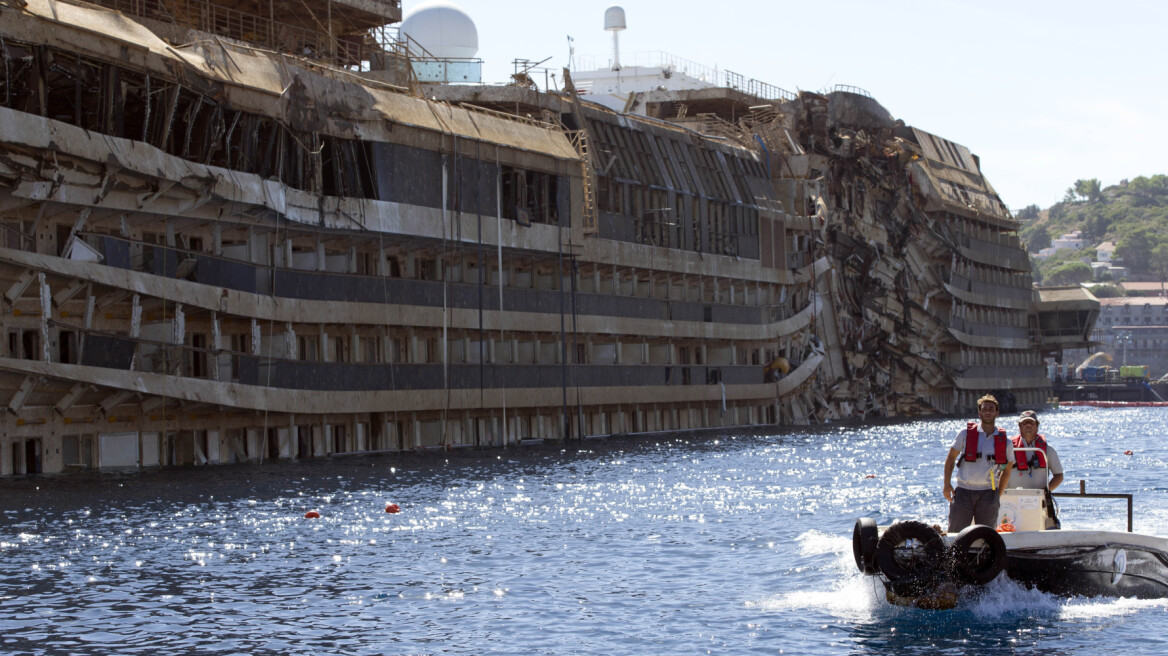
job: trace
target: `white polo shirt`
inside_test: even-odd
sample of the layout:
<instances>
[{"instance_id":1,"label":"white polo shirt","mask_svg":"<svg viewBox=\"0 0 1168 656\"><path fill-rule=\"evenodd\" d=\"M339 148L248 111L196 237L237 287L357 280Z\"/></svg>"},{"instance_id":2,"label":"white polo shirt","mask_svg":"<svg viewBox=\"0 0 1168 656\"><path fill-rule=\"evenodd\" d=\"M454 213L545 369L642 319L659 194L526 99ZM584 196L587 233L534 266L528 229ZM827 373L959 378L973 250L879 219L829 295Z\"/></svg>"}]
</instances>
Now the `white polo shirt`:
<instances>
[{"instance_id":1,"label":"white polo shirt","mask_svg":"<svg viewBox=\"0 0 1168 656\"><path fill-rule=\"evenodd\" d=\"M966 461L965 457L967 429L963 428L956 435L952 448L958 452L956 465L957 473L957 487L975 490L983 490L992 489L996 483L991 483L991 474L994 462L994 440L992 436L987 436L979 422L978 427L978 450L979 456L976 461ZM1009 464L1015 460L1012 442L1007 435L1006 442L1006 457ZM1000 429L995 428L995 432Z\"/></svg>"},{"instance_id":2,"label":"white polo shirt","mask_svg":"<svg viewBox=\"0 0 1168 656\"><path fill-rule=\"evenodd\" d=\"M1037 489L1045 489L1050 476L1064 473L1056 450L1048 442L1045 450L1047 467L1041 468L1033 465L1035 452L1022 452L1017 455L1026 457L1031 464L1026 470L1015 469L1011 474L1008 487L1014 488Z\"/></svg>"}]
</instances>

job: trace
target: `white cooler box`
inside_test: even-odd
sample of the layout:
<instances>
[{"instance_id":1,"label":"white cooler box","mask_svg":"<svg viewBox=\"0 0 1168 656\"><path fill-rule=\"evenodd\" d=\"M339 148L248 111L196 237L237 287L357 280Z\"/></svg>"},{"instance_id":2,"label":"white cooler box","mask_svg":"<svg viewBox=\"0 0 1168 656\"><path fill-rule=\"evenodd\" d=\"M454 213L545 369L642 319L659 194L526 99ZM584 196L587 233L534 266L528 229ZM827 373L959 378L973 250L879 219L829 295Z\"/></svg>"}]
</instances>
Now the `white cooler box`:
<instances>
[{"instance_id":1,"label":"white cooler box","mask_svg":"<svg viewBox=\"0 0 1168 656\"><path fill-rule=\"evenodd\" d=\"M1016 531L1034 531L1045 530L1047 512L1045 506L1044 490L1019 489L1008 489L1001 495L998 523L1012 523Z\"/></svg>"}]
</instances>

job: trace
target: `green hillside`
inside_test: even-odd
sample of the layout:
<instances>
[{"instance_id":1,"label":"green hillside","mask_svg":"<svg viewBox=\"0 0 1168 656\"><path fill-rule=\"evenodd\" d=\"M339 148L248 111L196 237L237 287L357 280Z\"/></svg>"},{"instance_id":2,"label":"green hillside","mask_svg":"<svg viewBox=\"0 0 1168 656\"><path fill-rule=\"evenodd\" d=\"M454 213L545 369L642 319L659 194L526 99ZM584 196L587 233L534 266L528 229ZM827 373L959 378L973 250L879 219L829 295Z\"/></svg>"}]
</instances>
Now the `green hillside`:
<instances>
[{"instance_id":1,"label":"green hillside","mask_svg":"<svg viewBox=\"0 0 1168 656\"><path fill-rule=\"evenodd\" d=\"M1032 254L1051 245L1052 239L1077 230L1081 231L1089 252L1093 256L1093 248L1105 240L1116 243L1115 259L1129 270L1127 280L1161 280L1168 275L1168 175L1156 175L1148 177L1137 177L1103 189L1097 179L1077 180L1062 201L1045 210L1033 205L1019 211L1016 216L1022 223L1021 236ZM1045 260L1031 258L1036 270L1035 279L1044 284L1064 284L1091 280L1091 268L1081 262L1084 252L1061 250Z\"/></svg>"}]
</instances>

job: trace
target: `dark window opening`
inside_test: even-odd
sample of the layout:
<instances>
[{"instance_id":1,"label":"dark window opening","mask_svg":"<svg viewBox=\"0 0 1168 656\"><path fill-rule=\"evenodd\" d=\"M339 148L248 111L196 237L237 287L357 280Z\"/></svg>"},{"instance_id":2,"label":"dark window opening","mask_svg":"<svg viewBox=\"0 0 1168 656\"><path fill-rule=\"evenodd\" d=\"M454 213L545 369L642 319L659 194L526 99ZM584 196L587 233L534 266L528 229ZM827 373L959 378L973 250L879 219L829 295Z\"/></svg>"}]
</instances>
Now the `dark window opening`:
<instances>
[{"instance_id":1,"label":"dark window opening","mask_svg":"<svg viewBox=\"0 0 1168 656\"><path fill-rule=\"evenodd\" d=\"M556 224L559 220L559 214L556 202L558 195L558 176L537 172L522 170L504 166L502 173L502 208L503 216L524 225L535 223L545 223Z\"/></svg>"}]
</instances>

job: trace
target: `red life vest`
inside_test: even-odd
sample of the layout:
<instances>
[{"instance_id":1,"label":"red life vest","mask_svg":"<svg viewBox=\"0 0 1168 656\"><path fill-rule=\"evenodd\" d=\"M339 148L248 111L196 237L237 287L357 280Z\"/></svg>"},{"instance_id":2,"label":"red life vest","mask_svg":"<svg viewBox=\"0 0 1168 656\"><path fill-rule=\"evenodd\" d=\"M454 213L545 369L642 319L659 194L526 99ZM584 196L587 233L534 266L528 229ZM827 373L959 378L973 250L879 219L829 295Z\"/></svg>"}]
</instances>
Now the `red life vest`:
<instances>
[{"instance_id":1,"label":"red life vest","mask_svg":"<svg viewBox=\"0 0 1168 656\"><path fill-rule=\"evenodd\" d=\"M1029 469L1029 460L1028 458L1031 453L1036 453L1038 459L1037 463L1037 467L1042 468L1047 468L1046 452L1047 444L1043 435L1037 435L1033 446L1042 450L1037 452L1015 451L1017 469L1021 471ZM1018 435L1011 439L1016 449L1024 448L1028 448L1022 436Z\"/></svg>"},{"instance_id":2,"label":"red life vest","mask_svg":"<svg viewBox=\"0 0 1168 656\"><path fill-rule=\"evenodd\" d=\"M978 450L979 430L977 422L968 422L967 426L966 445L964 460L971 462L978 460L980 454ZM994 443L994 462L1000 465L1007 464L1007 456L1006 451L1008 438L1003 428L998 428L993 435Z\"/></svg>"}]
</instances>

